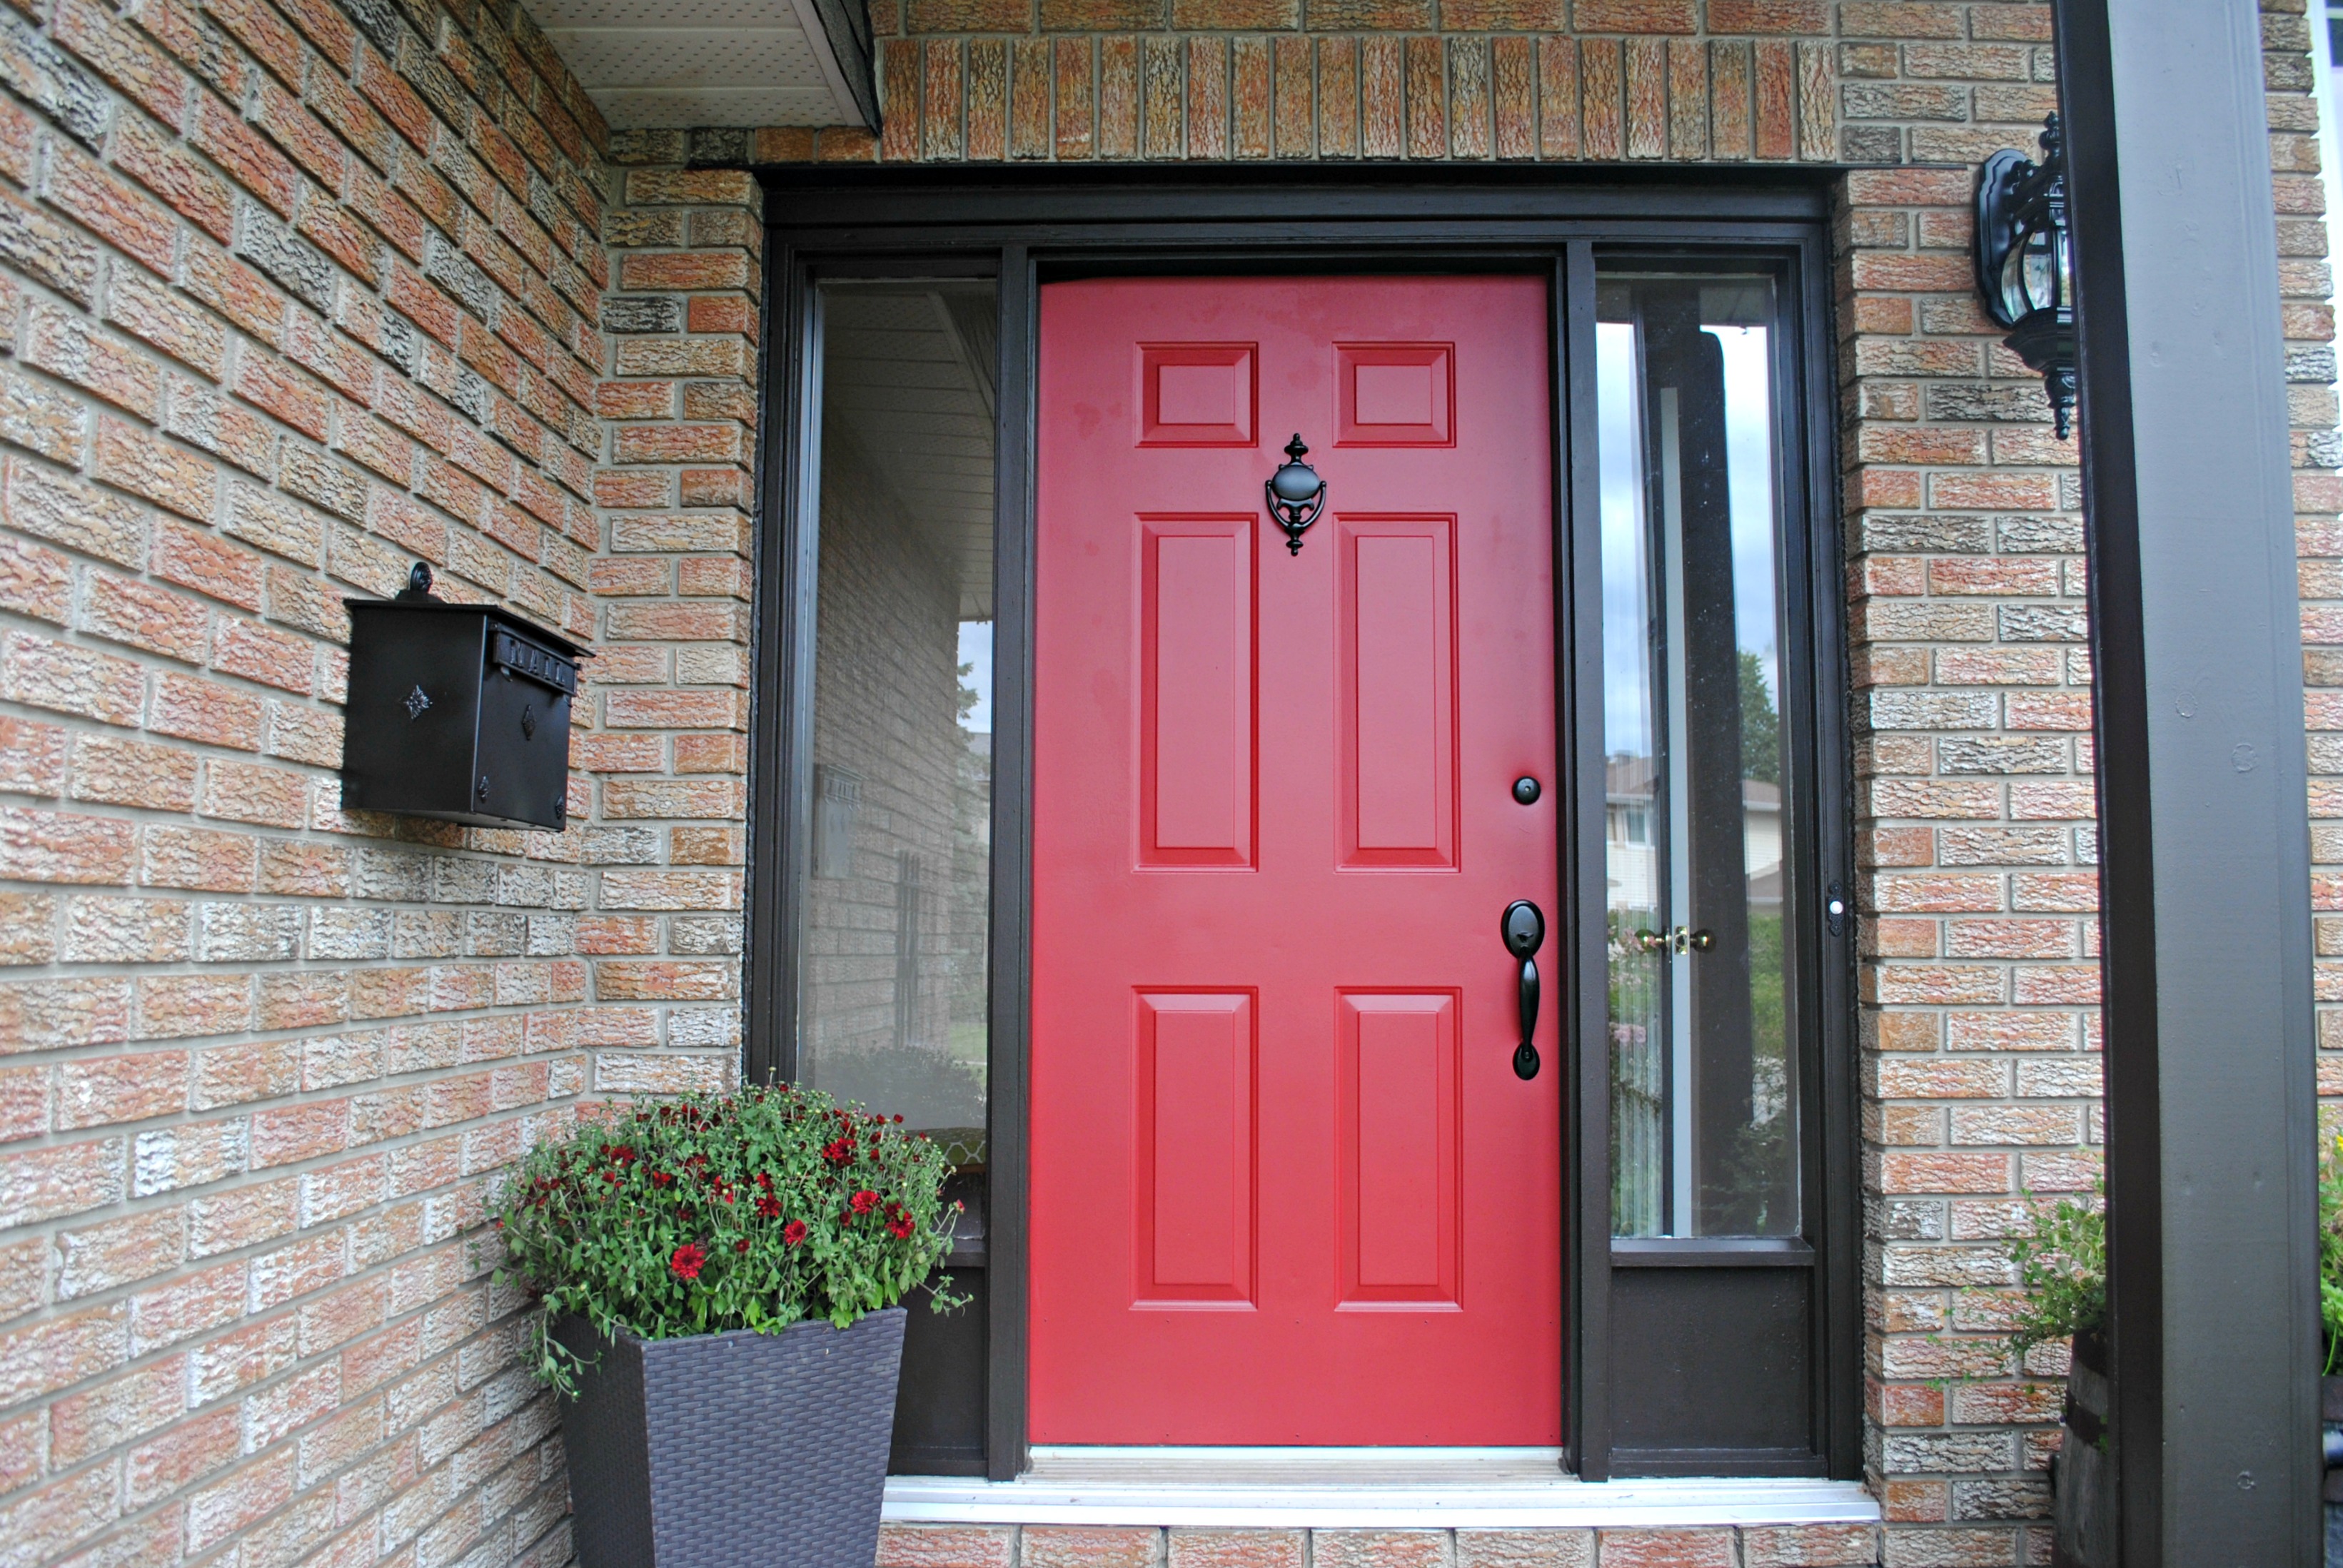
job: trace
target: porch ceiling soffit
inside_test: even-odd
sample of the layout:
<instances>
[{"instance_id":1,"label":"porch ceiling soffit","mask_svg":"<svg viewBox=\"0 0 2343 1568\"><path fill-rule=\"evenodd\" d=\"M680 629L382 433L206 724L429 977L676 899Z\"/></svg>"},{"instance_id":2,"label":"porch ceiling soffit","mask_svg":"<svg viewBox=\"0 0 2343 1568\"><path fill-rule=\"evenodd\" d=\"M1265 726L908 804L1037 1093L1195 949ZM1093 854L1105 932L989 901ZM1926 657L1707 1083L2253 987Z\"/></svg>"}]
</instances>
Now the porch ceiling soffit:
<instances>
[{"instance_id":1,"label":"porch ceiling soffit","mask_svg":"<svg viewBox=\"0 0 2343 1568\"><path fill-rule=\"evenodd\" d=\"M870 44L859 0L536 0L531 13L614 129L778 126L878 126Z\"/></svg>"}]
</instances>

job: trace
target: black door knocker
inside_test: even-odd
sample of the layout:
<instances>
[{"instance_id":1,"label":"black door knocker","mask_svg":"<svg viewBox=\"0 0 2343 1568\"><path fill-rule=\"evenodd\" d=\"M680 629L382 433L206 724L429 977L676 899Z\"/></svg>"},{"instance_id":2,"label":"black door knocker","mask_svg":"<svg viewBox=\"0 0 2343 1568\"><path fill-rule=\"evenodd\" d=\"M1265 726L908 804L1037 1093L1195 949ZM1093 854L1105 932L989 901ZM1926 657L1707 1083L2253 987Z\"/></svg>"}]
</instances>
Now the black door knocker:
<instances>
[{"instance_id":1,"label":"black door knocker","mask_svg":"<svg viewBox=\"0 0 2343 1568\"><path fill-rule=\"evenodd\" d=\"M1283 449L1289 459L1263 485L1271 516L1286 533L1289 552L1297 556L1302 547L1302 536L1320 516L1325 501L1326 482L1302 459L1309 450L1297 431Z\"/></svg>"}]
</instances>

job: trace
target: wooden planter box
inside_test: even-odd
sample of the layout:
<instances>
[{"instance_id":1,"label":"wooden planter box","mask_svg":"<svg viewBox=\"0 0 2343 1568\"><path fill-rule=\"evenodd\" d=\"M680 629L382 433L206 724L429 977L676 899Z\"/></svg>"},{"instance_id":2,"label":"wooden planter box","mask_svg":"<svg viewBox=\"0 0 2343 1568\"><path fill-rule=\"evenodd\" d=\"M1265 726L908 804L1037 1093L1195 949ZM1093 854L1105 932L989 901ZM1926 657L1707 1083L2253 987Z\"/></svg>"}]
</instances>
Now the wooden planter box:
<instances>
[{"instance_id":1,"label":"wooden planter box","mask_svg":"<svg viewBox=\"0 0 2343 1568\"><path fill-rule=\"evenodd\" d=\"M2115 1506L2106 1489L2109 1478L2104 1438L2108 1405L2106 1344L2101 1335L2078 1336L2074 1342L2064 1413L2062 1441L2053 1473L2054 1502L2053 1568L2116 1568ZM2328 1568L2343 1568L2343 1468L2328 1468L2324 1474L2324 1562ZM2325 1425L2343 1424L2343 1376L2321 1379L2321 1420Z\"/></svg>"},{"instance_id":2,"label":"wooden planter box","mask_svg":"<svg viewBox=\"0 0 2343 1568\"><path fill-rule=\"evenodd\" d=\"M875 1558L906 1314L900 1307L867 1315L844 1331L820 1321L798 1324L774 1336L742 1331L679 1339L602 1341L583 1320L568 1320L555 1331L559 1341L596 1364L579 1376L578 1399L559 1401L572 1498L575 1551L580 1568L869 1568Z\"/></svg>"},{"instance_id":3,"label":"wooden planter box","mask_svg":"<svg viewBox=\"0 0 2343 1568\"><path fill-rule=\"evenodd\" d=\"M2108 1493L2109 1470L2106 1447L2109 1397L2107 1347L2103 1335L2090 1332L2074 1338L2062 1422L2062 1442L2053 1471L2054 1513L2053 1568L2117 1568L2114 1500Z\"/></svg>"}]
</instances>

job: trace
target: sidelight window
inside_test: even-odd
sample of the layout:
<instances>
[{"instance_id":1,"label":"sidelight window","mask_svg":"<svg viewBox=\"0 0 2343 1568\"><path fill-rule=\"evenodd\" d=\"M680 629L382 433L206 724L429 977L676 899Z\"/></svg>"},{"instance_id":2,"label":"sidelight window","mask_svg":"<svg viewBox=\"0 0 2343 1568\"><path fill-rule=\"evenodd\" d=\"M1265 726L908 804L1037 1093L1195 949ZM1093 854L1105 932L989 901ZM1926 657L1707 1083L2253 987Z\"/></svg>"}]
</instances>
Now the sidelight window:
<instances>
[{"instance_id":1,"label":"sidelight window","mask_svg":"<svg viewBox=\"0 0 2343 1568\"><path fill-rule=\"evenodd\" d=\"M1596 297L1603 620L1608 1048L1613 1114L1613 1233L1624 1237L1789 1236L1801 1231L1794 1020L1796 927L1785 920L1785 854L1792 851L1783 714L1785 632L1783 539L1775 404L1779 351L1771 280L1715 276L1609 277Z\"/></svg>"},{"instance_id":2,"label":"sidelight window","mask_svg":"<svg viewBox=\"0 0 2343 1568\"><path fill-rule=\"evenodd\" d=\"M820 477L809 839L799 919L798 1078L931 1133L965 1170L983 1163L987 1103L996 301L991 283L888 282L826 285L820 291Z\"/></svg>"}]
</instances>

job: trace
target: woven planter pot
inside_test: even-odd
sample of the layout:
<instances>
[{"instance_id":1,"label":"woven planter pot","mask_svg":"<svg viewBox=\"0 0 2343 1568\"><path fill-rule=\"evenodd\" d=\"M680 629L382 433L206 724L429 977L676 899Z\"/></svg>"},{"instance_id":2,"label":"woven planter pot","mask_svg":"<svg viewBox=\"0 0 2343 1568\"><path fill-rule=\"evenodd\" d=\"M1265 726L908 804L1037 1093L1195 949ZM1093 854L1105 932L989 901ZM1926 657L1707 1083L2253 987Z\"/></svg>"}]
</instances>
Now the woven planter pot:
<instances>
[{"instance_id":1,"label":"woven planter pot","mask_svg":"<svg viewBox=\"0 0 2343 1568\"><path fill-rule=\"evenodd\" d=\"M843 1331L820 1321L798 1324L774 1336L745 1331L669 1340L602 1342L583 1320L570 1319L556 1328L559 1340L596 1365L578 1377L578 1398L559 1401L572 1497L575 1551L580 1568L869 1568L875 1558L906 1314L899 1307L868 1315Z\"/></svg>"}]
</instances>

